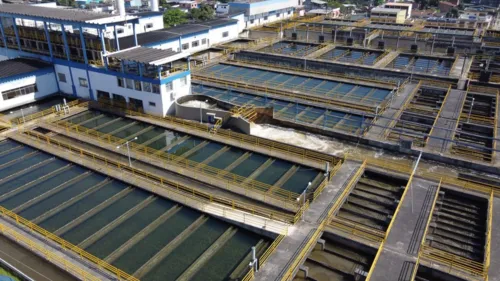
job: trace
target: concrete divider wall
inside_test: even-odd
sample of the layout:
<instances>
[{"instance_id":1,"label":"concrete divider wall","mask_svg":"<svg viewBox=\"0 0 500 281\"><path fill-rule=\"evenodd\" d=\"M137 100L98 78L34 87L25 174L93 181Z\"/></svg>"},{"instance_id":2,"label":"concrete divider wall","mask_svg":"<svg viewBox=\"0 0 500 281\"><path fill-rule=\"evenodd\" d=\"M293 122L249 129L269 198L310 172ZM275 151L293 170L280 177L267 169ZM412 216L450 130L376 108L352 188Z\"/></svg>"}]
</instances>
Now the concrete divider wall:
<instances>
[{"instance_id":1,"label":"concrete divider wall","mask_svg":"<svg viewBox=\"0 0 500 281\"><path fill-rule=\"evenodd\" d=\"M209 96L201 95L188 95L180 98L176 100L175 104L176 114L175 112L176 117L183 118L181 119L200 121L200 110L203 123L208 123L208 117L207 113L215 114L215 116L223 119L223 124L229 119L230 115L229 109L234 106L232 104L226 103L213 98ZM205 108L199 108L190 106L182 105L189 101L199 101L203 102L207 101L211 104L216 104L219 109Z\"/></svg>"}]
</instances>

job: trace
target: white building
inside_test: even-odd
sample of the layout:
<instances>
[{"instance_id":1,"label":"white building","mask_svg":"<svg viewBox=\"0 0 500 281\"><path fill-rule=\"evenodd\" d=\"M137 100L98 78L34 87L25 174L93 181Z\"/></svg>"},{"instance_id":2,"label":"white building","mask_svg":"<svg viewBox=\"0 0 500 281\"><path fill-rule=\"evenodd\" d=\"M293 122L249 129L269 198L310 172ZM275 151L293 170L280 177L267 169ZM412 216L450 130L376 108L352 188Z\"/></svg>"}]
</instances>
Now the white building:
<instances>
[{"instance_id":1,"label":"white building","mask_svg":"<svg viewBox=\"0 0 500 281\"><path fill-rule=\"evenodd\" d=\"M53 66L46 62L34 59L22 58L17 58L0 62L0 111L6 110L26 104L58 92L58 84L55 75Z\"/></svg>"},{"instance_id":2,"label":"white building","mask_svg":"<svg viewBox=\"0 0 500 281\"><path fill-rule=\"evenodd\" d=\"M227 4L222 4L217 7L217 14L224 14L228 13L231 14L244 13L244 27L249 28L262 25L289 18L293 16L297 6L302 6L302 0L238 0L240 1L231 2Z\"/></svg>"}]
</instances>

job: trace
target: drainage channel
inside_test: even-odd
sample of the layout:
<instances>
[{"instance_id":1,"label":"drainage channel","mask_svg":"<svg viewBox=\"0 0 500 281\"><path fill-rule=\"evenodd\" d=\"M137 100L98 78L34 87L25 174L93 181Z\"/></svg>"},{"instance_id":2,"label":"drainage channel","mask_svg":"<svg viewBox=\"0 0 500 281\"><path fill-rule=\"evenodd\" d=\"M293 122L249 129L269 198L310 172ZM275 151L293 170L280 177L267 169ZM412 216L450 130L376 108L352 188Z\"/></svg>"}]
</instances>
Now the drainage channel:
<instances>
[{"instance_id":1,"label":"drainage channel","mask_svg":"<svg viewBox=\"0 0 500 281\"><path fill-rule=\"evenodd\" d=\"M269 244L268 238L237 227L169 200L157 197L150 193L61 159L54 156L10 140L0 141L0 149L10 147L11 151L0 157L0 205L10 210L103 260L142 280L177 280L236 280L246 273L252 246L258 246L259 254L263 252ZM22 159L23 154L28 156Z\"/></svg>"},{"instance_id":2,"label":"drainage channel","mask_svg":"<svg viewBox=\"0 0 500 281\"><path fill-rule=\"evenodd\" d=\"M336 281L361 280L366 276L370 269L376 254L375 249L366 246L359 243L348 240L327 232L325 232L310 254L307 258L301 270L297 274L293 280L296 281Z\"/></svg>"}]
</instances>

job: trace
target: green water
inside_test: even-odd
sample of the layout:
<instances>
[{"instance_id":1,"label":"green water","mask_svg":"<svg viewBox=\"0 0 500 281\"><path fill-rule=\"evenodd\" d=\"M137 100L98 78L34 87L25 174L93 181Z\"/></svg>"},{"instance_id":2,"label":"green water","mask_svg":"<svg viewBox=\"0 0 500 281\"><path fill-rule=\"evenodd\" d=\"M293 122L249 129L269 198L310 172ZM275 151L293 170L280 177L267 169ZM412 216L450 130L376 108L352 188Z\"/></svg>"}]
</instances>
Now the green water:
<instances>
[{"instance_id":1,"label":"green water","mask_svg":"<svg viewBox=\"0 0 500 281\"><path fill-rule=\"evenodd\" d=\"M125 188L125 186L121 183L116 181L112 181L99 189L99 190L89 195L75 203L61 212L59 212L41 222L40 226L52 232L56 230L70 222L86 212L96 206Z\"/></svg>"},{"instance_id":2,"label":"green water","mask_svg":"<svg viewBox=\"0 0 500 281\"><path fill-rule=\"evenodd\" d=\"M218 169L224 169L228 166L235 161L245 153L244 151L233 147L231 147L231 148L215 159L210 162L209 161L210 166L214 167Z\"/></svg>"},{"instance_id":3,"label":"green water","mask_svg":"<svg viewBox=\"0 0 500 281\"><path fill-rule=\"evenodd\" d=\"M134 142L138 144L142 144L158 136L167 130L160 129L155 127L152 128L154 129L151 129L137 136L137 140L134 140Z\"/></svg>"},{"instance_id":4,"label":"green water","mask_svg":"<svg viewBox=\"0 0 500 281\"><path fill-rule=\"evenodd\" d=\"M103 127L98 129L98 131L103 133L107 134L119 129L123 129L124 126L128 125L133 122L132 121L125 119L120 119L117 117L112 123L108 124Z\"/></svg>"},{"instance_id":5,"label":"green water","mask_svg":"<svg viewBox=\"0 0 500 281\"><path fill-rule=\"evenodd\" d=\"M5 141L0 141L0 153L4 151L6 151L15 147L17 147L21 145L17 143L9 140L3 140Z\"/></svg>"},{"instance_id":6,"label":"green water","mask_svg":"<svg viewBox=\"0 0 500 281\"><path fill-rule=\"evenodd\" d=\"M251 252L251 247L256 245L259 240L259 238L243 230L239 230L223 247L218 250L214 256L193 276L192 281L215 281L224 280L223 277L226 277L231 274L234 269L242 262L246 255Z\"/></svg>"},{"instance_id":7,"label":"green water","mask_svg":"<svg viewBox=\"0 0 500 281\"><path fill-rule=\"evenodd\" d=\"M138 243L131 248L112 264L131 274L133 273L178 235L198 218L200 217L200 213L188 208L183 208L171 217L151 233L145 237Z\"/></svg>"},{"instance_id":8,"label":"green water","mask_svg":"<svg viewBox=\"0 0 500 281\"><path fill-rule=\"evenodd\" d=\"M109 122L115 119L116 119L116 117L112 117L107 115L103 115L103 116L94 120L88 122L82 125L84 127L92 129L98 126L100 126ZM70 121L71 123L71 120Z\"/></svg>"},{"instance_id":9,"label":"green water","mask_svg":"<svg viewBox=\"0 0 500 281\"><path fill-rule=\"evenodd\" d=\"M211 142L206 145L198 150L187 157L190 160L197 162L202 162L215 153L224 147L224 146L218 143L215 143Z\"/></svg>"},{"instance_id":10,"label":"green water","mask_svg":"<svg viewBox=\"0 0 500 281\"><path fill-rule=\"evenodd\" d=\"M116 137L122 139L124 139L148 127L150 127L149 126L143 123L138 123L118 132L115 134L113 135Z\"/></svg>"},{"instance_id":11,"label":"green water","mask_svg":"<svg viewBox=\"0 0 500 281\"><path fill-rule=\"evenodd\" d=\"M166 257L155 267L140 280L147 281L159 281L174 280L180 276L189 266L223 234L229 227L226 223L211 218L201 226L175 249L171 254Z\"/></svg>"},{"instance_id":12,"label":"green water","mask_svg":"<svg viewBox=\"0 0 500 281\"><path fill-rule=\"evenodd\" d=\"M10 162L10 161L18 159L23 156L34 151L35 150L29 147L25 146L20 149L14 151L1 156L0 157L0 165Z\"/></svg>"},{"instance_id":13,"label":"green water","mask_svg":"<svg viewBox=\"0 0 500 281\"><path fill-rule=\"evenodd\" d=\"M0 185L0 195L4 194L24 185L41 177L55 170L67 165L68 163L59 159L53 161L35 169L27 173L20 176L15 177Z\"/></svg>"},{"instance_id":14,"label":"green water","mask_svg":"<svg viewBox=\"0 0 500 281\"><path fill-rule=\"evenodd\" d=\"M289 162L284 161L276 159L274 162L261 173L257 176L255 180L271 185L272 185L282 177L293 165Z\"/></svg>"},{"instance_id":15,"label":"green water","mask_svg":"<svg viewBox=\"0 0 500 281\"><path fill-rule=\"evenodd\" d=\"M185 153L198 145L203 142L203 140L199 138L193 137L189 137L191 138L187 139L171 148L168 152L174 155L179 156Z\"/></svg>"},{"instance_id":16,"label":"green water","mask_svg":"<svg viewBox=\"0 0 500 281\"><path fill-rule=\"evenodd\" d=\"M268 160L268 157L258 154L253 154L237 166L233 169L232 168L231 173L239 175L243 177L247 177L250 175L263 164Z\"/></svg>"},{"instance_id":17,"label":"green water","mask_svg":"<svg viewBox=\"0 0 500 281\"><path fill-rule=\"evenodd\" d=\"M15 173L39 163L44 161L53 157L47 154L41 153L37 153L27 158L12 163L0 169L0 178L4 178L9 176Z\"/></svg>"},{"instance_id":18,"label":"green water","mask_svg":"<svg viewBox=\"0 0 500 281\"><path fill-rule=\"evenodd\" d=\"M175 205L173 202L164 200L159 198L132 216L101 238L87 248L86 250L96 256L102 259L106 257L125 243L144 228L146 227L161 215L166 212Z\"/></svg>"},{"instance_id":19,"label":"green water","mask_svg":"<svg viewBox=\"0 0 500 281\"><path fill-rule=\"evenodd\" d=\"M100 113L92 111L86 111L75 116L68 120L69 122L73 123L78 124L91 119L99 115L100 115Z\"/></svg>"},{"instance_id":20,"label":"green water","mask_svg":"<svg viewBox=\"0 0 500 281\"><path fill-rule=\"evenodd\" d=\"M78 166L76 166L60 172L58 174L44 180L17 194L14 196L0 203L3 206L8 209L13 209L18 206L58 186L72 179L85 172L85 169Z\"/></svg>"},{"instance_id":21,"label":"green water","mask_svg":"<svg viewBox=\"0 0 500 281\"><path fill-rule=\"evenodd\" d=\"M311 182L311 184L318 174L322 174L322 172L318 172L317 170L311 168L299 167L293 175L283 184L282 188L296 193L302 193L308 184L310 182Z\"/></svg>"},{"instance_id":22,"label":"green water","mask_svg":"<svg viewBox=\"0 0 500 281\"><path fill-rule=\"evenodd\" d=\"M148 193L137 189L133 191L122 198L116 201L93 216L66 233L61 237L74 244L78 244L114 220L127 211L135 206L148 197Z\"/></svg>"},{"instance_id":23,"label":"green water","mask_svg":"<svg viewBox=\"0 0 500 281\"><path fill-rule=\"evenodd\" d=\"M164 132L168 132L166 134L148 145L148 147L150 147L156 150L160 150L165 148L169 146L183 136L180 134L168 131L164 131ZM162 131L164 130L158 129Z\"/></svg>"},{"instance_id":24,"label":"green water","mask_svg":"<svg viewBox=\"0 0 500 281\"><path fill-rule=\"evenodd\" d=\"M63 202L65 202L89 189L99 183L106 179L105 177L97 174L92 174L64 189L49 197L26 209L19 213L23 217L27 219L31 220L48 211L58 206Z\"/></svg>"}]
</instances>

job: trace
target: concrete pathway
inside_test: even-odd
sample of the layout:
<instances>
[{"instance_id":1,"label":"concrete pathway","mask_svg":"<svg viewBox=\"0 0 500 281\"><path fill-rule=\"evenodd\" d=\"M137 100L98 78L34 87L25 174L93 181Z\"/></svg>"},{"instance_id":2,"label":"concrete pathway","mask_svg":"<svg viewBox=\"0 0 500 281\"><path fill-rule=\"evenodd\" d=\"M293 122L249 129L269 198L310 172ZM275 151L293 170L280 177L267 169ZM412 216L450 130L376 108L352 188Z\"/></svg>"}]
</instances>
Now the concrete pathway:
<instances>
[{"instance_id":1,"label":"concrete pathway","mask_svg":"<svg viewBox=\"0 0 500 281\"><path fill-rule=\"evenodd\" d=\"M498 250L500 246L500 198L494 197L493 208L493 221L492 226L491 249L490 259L489 277L489 281L500 281L500 250Z\"/></svg>"},{"instance_id":2,"label":"concrete pathway","mask_svg":"<svg viewBox=\"0 0 500 281\"><path fill-rule=\"evenodd\" d=\"M290 266L300 253L304 244L308 242L311 236L326 217L326 215L331 208L342 191L345 187L350 177L358 169L360 165L354 162L347 161L342 166L322 193L310 206L304 216L304 221L300 221L294 226L289 229L289 235L285 237L281 243L265 264L262 270L255 274L255 280L264 281L277 281L281 279L287 271Z\"/></svg>"}]
</instances>

